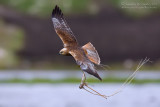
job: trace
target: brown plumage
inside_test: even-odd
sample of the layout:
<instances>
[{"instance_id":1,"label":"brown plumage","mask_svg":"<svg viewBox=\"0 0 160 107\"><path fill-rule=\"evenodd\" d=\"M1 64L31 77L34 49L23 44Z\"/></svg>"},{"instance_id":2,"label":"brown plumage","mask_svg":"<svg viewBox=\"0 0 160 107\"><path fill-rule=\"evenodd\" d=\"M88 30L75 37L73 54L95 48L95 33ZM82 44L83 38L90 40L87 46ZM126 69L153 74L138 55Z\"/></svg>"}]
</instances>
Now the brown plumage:
<instances>
[{"instance_id":1,"label":"brown plumage","mask_svg":"<svg viewBox=\"0 0 160 107\"><path fill-rule=\"evenodd\" d=\"M63 14L60 8L56 5L55 9L53 9L52 16L52 20L55 30L57 34L60 38L62 41L64 45L64 47L60 52L60 54L65 55L72 55L82 70L96 77L100 80L102 80L100 76L98 74L94 66L94 64L100 65L100 59L98 54L95 48L90 42L83 46L82 47L80 46L79 45L73 33L70 28L66 22L65 17L64 19Z\"/></svg>"}]
</instances>

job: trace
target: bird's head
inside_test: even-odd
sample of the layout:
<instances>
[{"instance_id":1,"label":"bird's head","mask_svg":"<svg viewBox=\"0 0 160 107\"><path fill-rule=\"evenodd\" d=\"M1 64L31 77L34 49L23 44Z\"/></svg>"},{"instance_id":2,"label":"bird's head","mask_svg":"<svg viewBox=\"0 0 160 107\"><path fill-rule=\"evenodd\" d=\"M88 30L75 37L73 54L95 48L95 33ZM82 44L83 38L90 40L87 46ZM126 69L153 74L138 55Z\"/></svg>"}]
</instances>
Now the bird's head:
<instances>
[{"instance_id":1,"label":"bird's head","mask_svg":"<svg viewBox=\"0 0 160 107\"><path fill-rule=\"evenodd\" d=\"M61 55L70 56L70 54L67 48L64 48L60 50L59 54Z\"/></svg>"}]
</instances>

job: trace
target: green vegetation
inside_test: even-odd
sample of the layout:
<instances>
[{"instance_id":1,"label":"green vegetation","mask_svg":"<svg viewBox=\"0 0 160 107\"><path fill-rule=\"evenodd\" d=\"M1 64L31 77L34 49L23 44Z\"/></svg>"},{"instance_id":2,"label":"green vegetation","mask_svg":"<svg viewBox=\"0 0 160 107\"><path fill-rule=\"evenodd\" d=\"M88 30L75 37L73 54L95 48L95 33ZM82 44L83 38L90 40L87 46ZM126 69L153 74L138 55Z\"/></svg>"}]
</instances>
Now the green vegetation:
<instances>
[{"instance_id":1,"label":"green vegetation","mask_svg":"<svg viewBox=\"0 0 160 107\"><path fill-rule=\"evenodd\" d=\"M65 14L66 13L79 13L86 12L86 10L90 0L60 0L62 1L56 0L13 0L15 1L11 0L1 0L0 3L0 4L7 5L13 7L19 11L26 13L28 13L33 15L42 16L46 16L50 15L51 12L53 8L56 4L60 6L61 6L61 7Z\"/></svg>"},{"instance_id":2,"label":"green vegetation","mask_svg":"<svg viewBox=\"0 0 160 107\"><path fill-rule=\"evenodd\" d=\"M0 68L12 68L16 66L17 64L18 66L19 60L16 54L17 51L23 48L23 44L24 40L23 42L24 36L22 35L24 35L23 31L19 28L13 25L9 25L4 23L4 22L0 20Z\"/></svg>"},{"instance_id":3,"label":"green vegetation","mask_svg":"<svg viewBox=\"0 0 160 107\"><path fill-rule=\"evenodd\" d=\"M56 4L60 6L64 12L69 14L72 13L77 14L82 13L86 13L86 12L90 13L96 12L99 10L96 10L100 8L105 5L104 4L108 5L112 5L119 9L128 15L132 16L137 17L145 16L154 12L155 12L160 9L160 2L157 0L113 0L107 1L103 0L99 1L93 0L1 0L0 3L1 4L10 6L15 8L19 11L27 13L34 15L43 16L49 16L53 8ZM135 6L137 7L135 8L134 9L132 4L140 4ZM141 8L143 7L141 6L147 6L145 7ZM125 6L125 8L122 7Z\"/></svg>"},{"instance_id":4,"label":"green vegetation","mask_svg":"<svg viewBox=\"0 0 160 107\"><path fill-rule=\"evenodd\" d=\"M139 17L137 18L141 17L152 14L152 13L160 10L160 2L157 0L110 0L111 3L115 5L115 7L119 7L118 8L129 16L135 17Z\"/></svg>"},{"instance_id":5,"label":"green vegetation","mask_svg":"<svg viewBox=\"0 0 160 107\"><path fill-rule=\"evenodd\" d=\"M57 80L45 79L36 78L36 79L29 80L19 79L14 79L4 80L0 80L0 83L24 83L31 84L46 83L52 83L50 84L55 83L80 83L81 79L73 78L69 78ZM94 79L89 78L88 80L87 78L87 82L90 83L122 83L127 79L125 78L121 78L123 79L117 78L104 78L102 82L98 81L100 80ZM134 79L131 83L135 84L139 84L154 83L160 83L160 79L144 79L142 80L138 79Z\"/></svg>"}]
</instances>

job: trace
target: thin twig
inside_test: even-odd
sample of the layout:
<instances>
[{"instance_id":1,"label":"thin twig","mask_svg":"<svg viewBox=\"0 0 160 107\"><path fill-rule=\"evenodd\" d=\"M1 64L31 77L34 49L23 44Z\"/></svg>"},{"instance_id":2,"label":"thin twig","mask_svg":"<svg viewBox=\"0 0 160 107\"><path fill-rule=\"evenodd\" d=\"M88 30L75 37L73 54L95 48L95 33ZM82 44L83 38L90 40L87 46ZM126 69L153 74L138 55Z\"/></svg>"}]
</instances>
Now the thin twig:
<instances>
[{"instance_id":1,"label":"thin twig","mask_svg":"<svg viewBox=\"0 0 160 107\"><path fill-rule=\"evenodd\" d=\"M125 87L131 83L134 78L135 78L136 74L141 67L150 60L149 59L149 58L146 57L145 59L140 61L136 69L126 80L117 91L116 91L112 94L107 97L109 97L117 94L122 91Z\"/></svg>"},{"instance_id":2,"label":"thin twig","mask_svg":"<svg viewBox=\"0 0 160 107\"><path fill-rule=\"evenodd\" d=\"M85 79L82 79L80 87L81 85L82 88L83 89L90 93L94 95L97 95L102 97L106 99L109 97L113 96L117 94L122 91L125 87L131 83L134 78L135 78L136 74L141 67L146 63L150 61L149 58L146 57L145 59L140 61L136 69L126 80L117 91L116 91L112 94L108 96L100 94L99 92L93 89L86 84L88 83L85 83L86 78L85 75L86 74L83 74L84 78ZM89 89L93 91L93 92L90 91L83 87L85 86Z\"/></svg>"}]
</instances>

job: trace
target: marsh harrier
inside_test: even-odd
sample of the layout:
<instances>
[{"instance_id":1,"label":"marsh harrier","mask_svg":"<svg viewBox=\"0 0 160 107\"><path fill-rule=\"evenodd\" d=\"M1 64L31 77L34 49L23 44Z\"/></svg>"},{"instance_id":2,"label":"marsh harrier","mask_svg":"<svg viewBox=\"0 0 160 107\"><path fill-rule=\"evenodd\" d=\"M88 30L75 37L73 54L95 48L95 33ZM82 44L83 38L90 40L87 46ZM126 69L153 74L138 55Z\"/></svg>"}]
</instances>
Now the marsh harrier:
<instances>
[{"instance_id":1,"label":"marsh harrier","mask_svg":"<svg viewBox=\"0 0 160 107\"><path fill-rule=\"evenodd\" d=\"M67 23L60 8L56 5L52 12L52 20L54 27L55 31L62 41L64 45L64 48L60 50L59 54L64 55L72 55L76 61L76 62L80 67L82 70L82 71L84 71L94 76L100 80L102 80L100 76L98 74L93 64L100 65L100 59L98 54L95 48L90 42L85 45L81 47L78 43L77 40L74 35ZM83 72L83 76L82 79L81 83L80 88L83 88L84 82L86 78L85 75L85 73Z\"/></svg>"}]
</instances>

